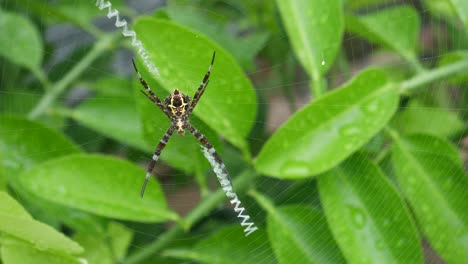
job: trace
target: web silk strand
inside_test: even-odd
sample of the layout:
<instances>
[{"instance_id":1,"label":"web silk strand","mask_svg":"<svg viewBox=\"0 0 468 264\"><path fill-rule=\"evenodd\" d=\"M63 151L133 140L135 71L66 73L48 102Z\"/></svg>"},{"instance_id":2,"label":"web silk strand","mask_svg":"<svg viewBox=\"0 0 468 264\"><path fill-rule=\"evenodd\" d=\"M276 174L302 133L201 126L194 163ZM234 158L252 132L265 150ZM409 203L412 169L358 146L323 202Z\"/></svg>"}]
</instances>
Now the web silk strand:
<instances>
[{"instance_id":1,"label":"web silk strand","mask_svg":"<svg viewBox=\"0 0 468 264\"><path fill-rule=\"evenodd\" d=\"M201 145L202 151L204 155L211 165L226 195L230 199L230 203L235 205L234 210L238 215L237 217L241 219L241 226L245 226L244 232L246 237L258 229L253 222L249 222L250 217L245 210L245 208L240 206L241 202L238 197L233 191L232 185L229 179L228 173L224 165L217 162L214 156L210 153L208 149Z\"/></svg>"},{"instance_id":2,"label":"web silk strand","mask_svg":"<svg viewBox=\"0 0 468 264\"><path fill-rule=\"evenodd\" d=\"M109 1L97 0L95 5L101 10L108 8L107 15L109 19L115 17L115 26L118 28L122 28L122 34L126 37L130 37L132 40L131 45L135 47L138 53L143 60L144 63L147 67L150 72L154 74L159 75L159 71L156 67L151 60L148 52L143 46L142 42L138 38L137 40L136 32L128 28L127 20L120 18L119 13L116 9L112 9L112 5Z\"/></svg>"}]
</instances>

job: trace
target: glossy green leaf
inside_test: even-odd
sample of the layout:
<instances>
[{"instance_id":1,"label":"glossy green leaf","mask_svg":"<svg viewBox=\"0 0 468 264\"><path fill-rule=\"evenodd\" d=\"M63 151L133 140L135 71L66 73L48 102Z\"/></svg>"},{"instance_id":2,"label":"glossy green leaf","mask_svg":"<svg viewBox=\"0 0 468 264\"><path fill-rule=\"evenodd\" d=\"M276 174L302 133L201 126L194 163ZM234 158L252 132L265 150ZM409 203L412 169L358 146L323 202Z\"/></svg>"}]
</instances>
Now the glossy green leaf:
<instances>
[{"instance_id":1,"label":"glossy green leaf","mask_svg":"<svg viewBox=\"0 0 468 264\"><path fill-rule=\"evenodd\" d=\"M55 131L36 122L19 117L13 116L0 116L0 150L2 161L7 179L15 177L22 172L41 162L45 161L52 158L80 152L80 149L71 141L62 134Z\"/></svg>"},{"instance_id":2,"label":"glossy green leaf","mask_svg":"<svg viewBox=\"0 0 468 264\"><path fill-rule=\"evenodd\" d=\"M337 167L319 176L319 190L322 203L331 230L348 262L353 263L423 263L422 253L418 232L404 201L392 184L388 181L378 167L363 155L353 155Z\"/></svg>"},{"instance_id":3,"label":"glossy green leaf","mask_svg":"<svg viewBox=\"0 0 468 264\"><path fill-rule=\"evenodd\" d=\"M406 134L423 133L443 137L451 136L460 132L464 129L465 126L456 113L445 109L431 107L414 100L401 112L395 115L395 116L391 123L393 127L402 133Z\"/></svg>"},{"instance_id":4,"label":"glossy green leaf","mask_svg":"<svg viewBox=\"0 0 468 264\"><path fill-rule=\"evenodd\" d=\"M181 137L176 133L172 136L161 154L161 159L176 168L192 173L206 169L209 165L200 149L200 142L192 135L187 131L185 136ZM160 140L170 126L171 122L160 109L143 95L139 91L142 87L139 82L134 82L134 90L137 101L137 106L141 116L134 115L136 119L140 119L143 124L143 136L148 147L151 148L151 154L155 150ZM217 150L221 154L222 148L219 138L214 131L209 128L194 115L189 121L200 131L204 134ZM148 159L152 158L149 155ZM152 84L149 80L150 86Z\"/></svg>"},{"instance_id":5,"label":"glossy green leaf","mask_svg":"<svg viewBox=\"0 0 468 264\"><path fill-rule=\"evenodd\" d=\"M276 263L273 253L269 245L265 231L260 229L245 238L241 226L235 226L233 227L227 227L222 229L197 243L192 249L173 249L164 251L164 255L179 258L192 260L201 263L233 264L242 263L249 264Z\"/></svg>"},{"instance_id":6,"label":"glossy green leaf","mask_svg":"<svg viewBox=\"0 0 468 264\"><path fill-rule=\"evenodd\" d=\"M268 210L267 227L269 239L279 263L345 263L344 259L329 229L325 218L323 214L317 210L307 206L299 205L290 205Z\"/></svg>"},{"instance_id":7,"label":"glossy green leaf","mask_svg":"<svg viewBox=\"0 0 468 264\"><path fill-rule=\"evenodd\" d=\"M359 16L346 16L346 25L348 30L365 38L377 44L382 45L396 51L409 61L416 61L416 45L418 40L420 29L420 19L416 10L409 6L397 6L378 11L367 15Z\"/></svg>"},{"instance_id":8,"label":"glossy green leaf","mask_svg":"<svg viewBox=\"0 0 468 264\"><path fill-rule=\"evenodd\" d=\"M4 214L8 214L20 218L28 219L32 219L32 218L28 212L22 207L20 203L19 203L9 195L6 192L0 191L0 213Z\"/></svg>"},{"instance_id":9,"label":"glossy green leaf","mask_svg":"<svg viewBox=\"0 0 468 264\"><path fill-rule=\"evenodd\" d=\"M344 20L343 9L341 0L318 0L314 1L302 0L283 1L278 0L277 5L288 35L296 55L303 66L307 71L312 79L318 80L331 66L338 52L341 42L344 29ZM322 61L326 62L322 66Z\"/></svg>"},{"instance_id":10,"label":"glossy green leaf","mask_svg":"<svg viewBox=\"0 0 468 264\"><path fill-rule=\"evenodd\" d=\"M268 33L249 33L248 35L242 34L235 34L238 32L233 32L231 23L224 23L211 16L208 10L194 7L189 5L185 6L178 4L172 4L171 1L165 11L166 11L170 18L170 19L182 25L193 29L204 34L214 40L231 53L241 66L246 69L251 70L254 68L253 60L255 56L266 43L268 37Z\"/></svg>"},{"instance_id":11,"label":"glossy green leaf","mask_svg":"<svg viewBox=\"0 0 468 264\"><path fill-rule=\"evenodd\" d=\"M282 178L303 178L312 176L325 171L333 167L364 145L368 141L384 126L396 110L398 101L398 92L395 86L389 83L384 72L376 69L371 69L363 72L340 88L316 100L297 112L283 124L265 144L257 158L255 165L258 171L267 175Z\"/></svg>"},{"instance_id":12,"label":"glossy green leaf","mask_svg":"<svg viewBox=\"0 0 468 264\"><path fill-rule=\"evenodd\" d=\"M35 263L60 264L83 264L83 261L79 257L63 254L56 254L53 252L44 250L43 248L39 247L33 245L18 239L11 237L2 237L1 255L2 263L7 264L24 264L26 263L31 264Z\"/></svg>"},{"instance_id":13,"label":"glossy green leaf","mask_svg":"<svg viewBox=\"0 0 468 264\"><path fill-rule=\"evenodd\" d=\"M43 50L42 41L39 32L31 21L28 19L15 13L10 12L0 9L0 31L2 32L0 35L0 56L2 56L14 63L28 68L36 71L40 66L43 55Z\"/></svg>"},{"instance_id":14,"label":"glossy green leaf","mask_svg":"<svg viewBox=\"0 0 468 264\"><path fill-rule=\"evenodd\" d=\"M41 164L28 171L19 178L20 182L25 189L37 196L48 201L78 209L105 217L144 222L162 222L170 219L174 220L177 216L167 209L165 198L159 185L155 180L151 180L143 199L139 195L145 173L143 169L123 160L99 155L73 155L67 157L51 160Z\"/></svg>"},{"instance_id":15,"label":"glossy green leaf","mask_svg":"<svg viewBox=\"0 0 468 264\"><path fill-rule=\"evenodd\" d=\"M415 151L413 147L414 143L412 138L401 137L394 135L394 144L392 152L392 160L397 180L401 189L409 202L423 232L434 249L449 263L463 263L468 257L468 209L466 201L468 201L468 179L462 168L453 163L452 160L443 155L439 155L423 151Z\"/></svg>"},{"instance_id":16,"label":"glossy green leaf","mask_svg":"<svg viewBox=\"0 0 468 264\"><path fill-rule=\"evenodd\" d=\"M465 0L450 0L451 3L453 7L456 11L458 15L463 22L466 28L468 29L468 2Z\"/></svg>"},{"instance_id":17,"label":"glossy green leaf","mask_svg":"<svg viewBox=\"0 0 468 264\"><path fill-rule=\"evenodd\" d=\"M51 227L33 219L20 204L4 192L0 192L0 232L28 242L34 245L42 250L46 250L68 254L80 254L83 250L80 245L68 238Z\"/></svg>"},{"instance_id":18,"label":"glossy green leaf","mask_svg":"<svg viewBox=\"0 0 468 264\"><path fill-rule=\"evenodd\" d=\"M189 96L193 96L208 68L213 51L216 51L216 58L210 79L210 83L193 113L211 128L222 135L235 146L247 151L245 139L252 127L256 116L256 96L251 83L231 55L215 43L202 35L194 33L187 29L167 21L148 18L141 18L136 21L134 28L150 55L152 60L159 69L161 76L157 78L159 84L153 87L155 93L162 97L160 86L165 89L167 94L177 88ZM152 77L148 74L142 74L148 82Z\"/></svg>"},{"instance_id":19,"label":"glossy green leaf","mask_svg":"<svg viewBox=\"0 0 468 264\"><path fill-rule=\"evenodd\" d=\"M86 126L98 132L143 151L149 153L153 152L154 147L149 145L144 141L143 136L142 127L133 97L127 98L113 98L100 96L88 100L77 107L71 112L71 117Z\"/></svg>"}]
</instances>

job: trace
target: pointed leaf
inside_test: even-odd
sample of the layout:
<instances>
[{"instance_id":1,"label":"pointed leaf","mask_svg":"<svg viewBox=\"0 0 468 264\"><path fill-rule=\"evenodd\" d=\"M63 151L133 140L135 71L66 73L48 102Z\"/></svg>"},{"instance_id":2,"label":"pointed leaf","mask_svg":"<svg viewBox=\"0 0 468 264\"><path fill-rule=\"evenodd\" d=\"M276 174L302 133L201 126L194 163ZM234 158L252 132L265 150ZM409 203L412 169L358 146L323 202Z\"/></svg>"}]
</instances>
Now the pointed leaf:
<instances>
[{"instance_id":1,"label":"pointed leaf","mask_svg":"<svg viewBox=\"0 0 468 264\"><path fill-rule=\"evenodd\" d=\"M151 222L160 222L177 217L174 213L168 210L164 196L158 183L153 180L149 184L145 196L142 200L139 194L145 173L143 169L123 160L99 155L73 155L62 158L54 159L37 166L23 174L19 179L22 186L35 195L46 200L106 217L132 221Z\"/></svg>"},{"instance_id":2,"label":"pointed leaf","mask_svg":"<svg viewBox=\"0 0 468 264\"><path fill-rule=\"evenodd\" d=\"M134 27L140 39L150 54L153 61L160 71L161 76L157 78L158 84L151 87L162 98L161 87L166 90L166 94L178 87L184 93L190 96L194 95L208 68L213 51L216 51L216 57L210 79L210 83L193 113L211 128L222 135L230 142L247 152L245 139L252 127L256 116L256 95L250 82L232 56L215 43L202 35L194 33L187 29L171 22L149 18L140 18L136 22ZM143 74L144 78L151 84L152 75Z\"/></svg>"},{"instance_id":3,"label":"pointed leaf","mask_svg":"<svg viewBox=\"0 0 468 264\"><path fill-rule=\"evenodd\" d=\"M382 45L398 52L405 58L411 61L416 60L416 46L420 30L420 19L416 10L409 6L398 6L374 12L374 13L362 16L347 16L346 21L347 29L354 33L359 35L377 44Z\"/></svg>"},{"instance_id":4,"label":"pointed leaf","mask_svg":"<svg viewBox=\"0 0 468 264\"><path fill-rule=\"evenodd\" d=\"M385 73L381 70L371 69L363 72L340 88L316 100L296 113L278 129L272 137L267 141L259 154L255 164L257 169L264 174L280 178L305 178L320 173L333 167L364 145L369 140L386 124L397 108L398 94L396 87L388 83Z\"/></svg>"},{"instance_id":5,"label":"pointed leaf","mask_svg":"<svg viewBox=\"0 0 468 264\"><path fill-rule=\"evenodd\" d=\"M397 191L385 177L378 167L362 155L353 155L337 167L319 176L319 186L320 196L329 225L344 255L349 263L358 263L362 262L375 263L422 263L423 261L419 238L416 226L413 222L402 198Z\"/></svg>"},{"instance_id":6,"label":"pointed leaf","mask_svg":"<svg viewBox=\"0 0 468 264\"><path fill-rule=\"evenodd\" d=\"M43 54L43 47L40 35L34 24L28 19L15 13L5 11L0 8L0 31L2 32L0 35L0 56L2 56L14 63L28 68L36 71L40 66Z\"/></svg>"},{"instance_id":7,"label":"pointed leaf","mask_svg":"<svg viewBox=\"0 0 468 264\"><path fill-rule=\"evenodd\" d=\"M35 245L43 250L47 250L69 254L80 254L83 250L80 245L68 238L51 227L33 219L31 217L22 207L18 202L5 193L0 192L0 232L7 234Z\"/></svg>"},{"instance_id":8,"label":"pointed leaf","mask_svg":"<svg viewBox=\"0 0 468 264\"><path fill-rule=\"evenodd\" d=\"M273 253L269 245L265 231L260 229L250 235L245 237L240 226L234 227L227 227L222 229L197 243L192 249L176 249L164 251L164 255L179 258L193 260L197 262L204 263L232 264L237 263L253 264L268 263L276 263Z\"/></svg>"},{"instance_id":9,"label":"pointed leaf","mask_svg":"<svg viewBox=\"0 0 468 264\"><path fill-rule=\"evenodd\" d=\"M452 160L443 155L439 155L429 152L416 150L412 147L415 143L412 138L394 136L394 144L392 152L392 160L397 180L401 189L409 202L423 232L435 250L449 263L463 263L468 257L468 209L466 201L468 201L468 179L460 166L455 165Z\"/></svg>"},{"instance_id":10,"label":"pointed leaf","mask_svg":"<svg viewBox=\"0 0 468 264\"><path fill-rule=\"evenodd\" d=\"M277 3L282 19L296 55L312 79L319 79L332 65L340 46L344 29L344 20L343 9L341 0L318 0L314 1L302 0L298 0L284 1L278 0ZM322 66L322 59L327 63Z\"/></svg>"},{"instance_id":11,"label":"pointed leaf","mask_svg":"<svg viewBox=\"0 0 468 264\"><path fill-rule=\"evenodd\" d=\"M143 139L142 127L138 115L133 97L127 99L103 97L96 97L81 104L71 112L71 117L86 126L109 137L127 144L140 150L150 153L153 151L153 146L149 146Z\"/></svg>"}]
</instances>

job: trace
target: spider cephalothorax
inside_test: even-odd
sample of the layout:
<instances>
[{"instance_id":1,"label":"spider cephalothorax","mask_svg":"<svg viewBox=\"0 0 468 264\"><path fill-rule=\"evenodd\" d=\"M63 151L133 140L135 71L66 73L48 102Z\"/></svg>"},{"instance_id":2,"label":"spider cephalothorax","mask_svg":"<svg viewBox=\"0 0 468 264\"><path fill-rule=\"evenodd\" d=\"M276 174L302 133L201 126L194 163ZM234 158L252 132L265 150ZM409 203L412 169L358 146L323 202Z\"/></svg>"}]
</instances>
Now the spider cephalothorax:
<instances>
[{"instance_id":1,"label":"spider cephalothorax","mask_svg":"<svg viewBox=\"0 0 468 264\"><path fill-rule=\"evenodd\" d=\"M175 89L169 96L164 99L164 104L169 112L172 123L172 125L176 127L179 135L183 136L185 131L185 125L188 121L188 109L191 101L190 97L184 94L177 89Z\"/></svg>"},{"instance_id":2,"label":"spider cephalothorax","mask_svg":"<svg viewBox=\"0 0 468 264\"><path fill-rule=\"evenodd\" d=\"M192 99L188 96L176 89L162 102L150 88L139 72L134 62L133 63L135 69L138 75L140 81L146 91L142 90L141 91L146 97L158 106L171 121L171 125L157 146L148 168L144 183L141 192L142 197L147 183L157 160L158 160L162 150L166 145L169 139L176 129L179 135L184 135L186 129L190 131L208 151L211 154L215 157L216 161L220 163L223 167L225 166L222 162L220 157L206 137L190 124L189 119L192 112L206 88L209 82L209 78L215 57L215 53L213 53L212 61L200 85Z\"/></svg>"}]
</instances>

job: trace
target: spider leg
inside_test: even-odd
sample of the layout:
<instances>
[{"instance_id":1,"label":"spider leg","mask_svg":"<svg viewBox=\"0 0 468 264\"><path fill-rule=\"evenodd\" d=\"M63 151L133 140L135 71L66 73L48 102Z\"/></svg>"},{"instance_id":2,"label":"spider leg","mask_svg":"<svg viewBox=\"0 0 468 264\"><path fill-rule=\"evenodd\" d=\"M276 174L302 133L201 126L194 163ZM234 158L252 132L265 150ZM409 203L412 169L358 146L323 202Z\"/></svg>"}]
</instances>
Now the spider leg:
<instances>
[{"instance_id":1,"label":"spider leg","mask_svg":"<svg viewBox=\"0 0 468 264\"><path fill-rule=\"evenodd\" d=\"M195 137L207 150L215 159L215 161L219 164L222 169L222 170L226 171L226 167L220 156L216 151L213 146L207 139L203 134L190 124L188 123L186 127ZM228 174L226 174L230 182L232 182Z\"/></svg>"},{"instance_id":2,"label":"spider leg","mask_svg":"<svg viewBox=\"0 0 468 264\"><path fill-rule=\"evenodd\" d=\"M198 102L200 98L203 94L208 84L210 75L214 62L216 52L214 50L213 54L210 66L209 66L208 70L203 79L193 98L193 100L190 106L190 110L189 113L191 113L195 107Z\"/></svg>"},{"instance_id":3,"label":"spider leg","mask_svg":"<svg viewBox=\"0 0 468 264\"><path fill-rule=\"evenodd\" d=\"M141 197L143 197L146 187L155 165L160 156L161 152L164 148L172 135L175 129L175 127L171 125L157 146L151 161L149 164L144 182L142 186L141 193L140 192Z\"/></svg>"},{"instance_id":4,"label":"spider leg","mask_svg":"<svg viewBox=\"0 0 468 264\"><path fill-rule=\"evenodd\" d=\"M153 91L151 89L144 79L142 77L138 70L136 65L133 59L132 58L132 62L135 70L137 72L140 83L142 84L145 89L149 94L149 95L142 91L145 96L154 103L169 117L170 117L170 114L164 106L163 104Z\"/></svg>"}]
</instances>

